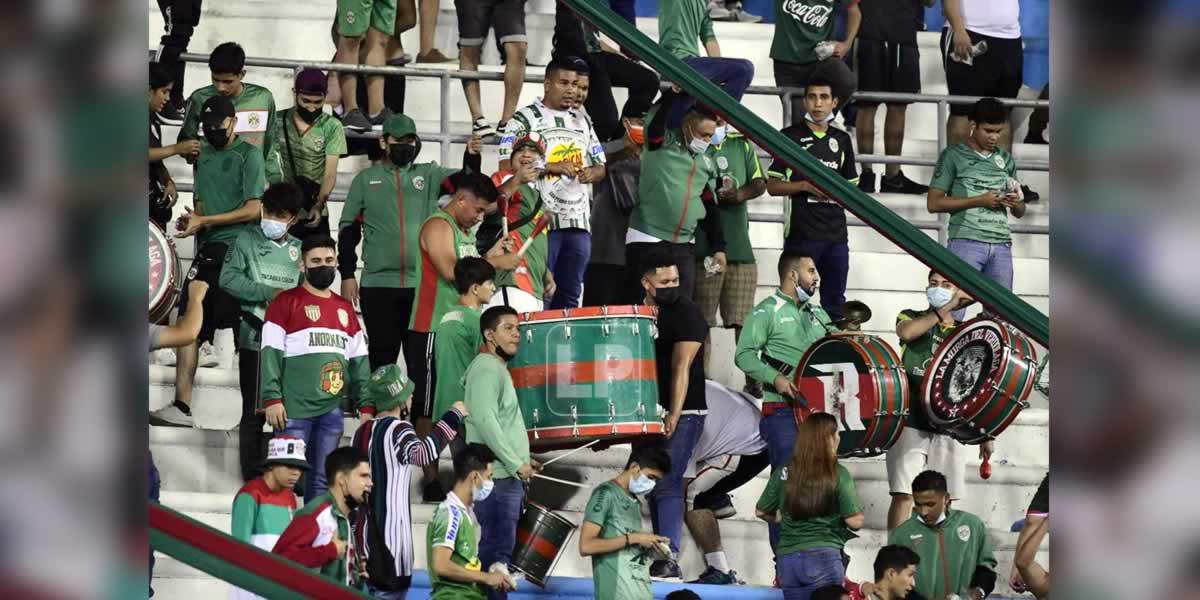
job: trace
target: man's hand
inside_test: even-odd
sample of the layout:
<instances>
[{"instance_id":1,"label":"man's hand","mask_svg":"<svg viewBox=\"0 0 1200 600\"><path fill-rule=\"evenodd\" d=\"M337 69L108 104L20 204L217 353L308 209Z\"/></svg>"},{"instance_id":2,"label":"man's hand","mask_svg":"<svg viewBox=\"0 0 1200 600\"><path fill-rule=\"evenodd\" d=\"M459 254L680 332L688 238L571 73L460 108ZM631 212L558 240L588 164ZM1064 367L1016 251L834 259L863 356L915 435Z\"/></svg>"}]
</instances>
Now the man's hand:
<instances>
[{"instance_id":1,"label":"man's hand","mask_svg":"<svg viewBox=\"0 0 1200 600\"><path fill-rule=\"evenodd\" d=\"M580 166L574 162L568 161L559 161L547 164L546 172L552 174L575 178L579 176Z\"/></svg>"},{"instance_id":2,"label":"man's hand","mask_svg":"<svg viewBox=\"0 0 1200 600\"><path fill-rule=\"evenodd\" d=\"M718 266L717 272L726 272L728 264L726 253L722 251L720 252L716 252L713 256L714 263Z\"/></svg>"},{"instance_id":3,"label":"man's hand","mask_svg":"<svg viewBox=\"0 0 1200 600\"><path fill-rule=\"evenodd\" d=\"M553 297L557 290L556 282L551 271L547 269L544 282L544 296L549 297Z\"/></svg>"},{"instance_id":4,"label":"man's hand","mask_svg":"<svg viewBox=\"0 0 1200 600\"><path fill-rule=\"evenodd\" d=\"M1028 591L1028 587L1016 566L1014 565L1011 570L1009 584L1013 591L1022 594Z\"/></svg>"},{"instance_id":5,"label":"man's hand","mask_svg":"<svg viewBox=\"0 0 1200 600\"><path fill-rule=\"evenodd\" d=\"M286 427L287 419L286 411L282 402L269 406L265 408L265 417L268 424L277 432L283 431Z\"/></svg>"},{"instance_id":6,"label":"man's hand","mask_svg":"<svg viewBox=\"0 0 1200 600\"><path fill-rule=\"evenodd\" d=\"M517 474L518 478L524 481L529 482L534 472L534 469L531 464L525 463L518 468Z\"/></svg>"},{"instance_id":7,"label":"man's hand","mask_svg":"<svg viewBox=\"0 0 1200 600\"><path fill-rule=\"evenodd\" d=\"M978 588L972 588L969 592L969 597L973 600L984 600L985 596L982 590Z\"/></svg>"},{"instance_id":8,"label":"man's hand","mask_svg":"<svg viewBox=\"0 0 1200 600\"><path fill-rule=\"evenodd\" d=\"M982 208L997 209L1004 208L1003 197L992 191L989 191L975 198L975 206Z\"/></svg>"},{"instance_id":9,"label":"man's hand","mask_svg":"<svg viewBox=\"0 0 1200 600\"><path fill-rule=\"evenodd\" d=\"M597 182L601 180L600 174L600 169L594 166L590 167L582 168L579 171L579 181L583 184L589 184Z\"/></svg>"},{"instance_id":10,"label":"man's hand","mask_svg":"<svg viewBox=\"0 0 1200 600\"><path fill-rule=\"evenodd\" d=\"M994 451L994 440L990 440L980 445L979 456L981 461L989 459L992 455Z\"/></svg>"},{"instance_id":11,"label":"man's hand","mask_svg":"<svg viewBox=\"0 0 1200 600\"><path fill-rule=\"evenodd\" d=\"M454 403L450 407L464 417L468 416L469 413L465 405L462 401L458 401Z\"/></svg>"},{"instance_id":12,"label":"man's hand","mask_svg":"<svg viewBox=\"0 0 1200 600\"><path fill-rule=\"evenodd\" d=\"M505 254L513 253L517 250L515 247L515 241L510 236L504 236L498 240L486 254L486 258L493 258L501 256Z\"/></svg>"},{"instance_id":13,"label":"man's hand","mask_svg":"<svg viewBox=\"0 0 1200 600\"><path fill-rule=\"evenodd\" d=\"M797 391L791 380L787 377L781 374L774 378L773 383L775 390L780 394L784 396L794 398L796 395Z\"/></svg>"},{"instance_id":14,"label":"man's hand","mask_svg":"<svg viewBox=\"0 0 1200 600\"><path fill-rule=\"evenodd\" d=\"M173 147L175 154L187 158L193 158L199 155L200 149L200 142L195 139L178 141Z\"/></svg>"},{"instance_id":15,"label":"man's hand","mask_svg":"<svg viewBox=\"0 0 1200 600\"><path fill-rule=\"evenodd\" d=\"M334 543L335 547L337 551L338 558L344 558L346 554L347 550L347 545L345 541L341 539L340 535L335 531L332 543Z\"/></svg>"},{"instance_id":16,"label":"man's hand","mask_svg":"<svg viewBox=\"0 0 1200 600\"><path fill-rule=\"evenodd\" d=\"M1001 197L1001 204L1005 207L1011 210L1020 209L1024 204L1024 200L1017 194L1007 194Z\"/></svg>"},{"instance_id":17,"label":"man's hand","mask_svg":"<svg viewBox=\"0 0 1200 600\"><path fill-rule=\"evenodd\" d=\"M838 41L834 43L833 57L843 58L849 54L852 48L852 43L848 41Z\"/></svg>"},{"instance_id":18,"label":"man's hand","mask_svg":"<svg viewBox=\"0 0 1200 600\"><path fill-rule=\"evenodd\" d=\"M188 285L188 292L189 302L193 302L202 301L206 295L210 285L206 282L198 279L193 279Z\"/></svg>"},{"instance_id":19,"label":"man's hand","mask_svg":"<svg viewBox=\"0 0 1200 600\"><path fill-rule=\"evenodd\" d=\"M493 259L490 261L495 269L503 271L514 271L520 266L521 258L517 253L506 253L498 256L490 257Z\"/></svg>"},{"instance_id":20,"label":"man's hand","mask_svg":"<svg viewBox=\"0 0 1200 600\"><path fill-rule=\"evenodd\" d=\"M952 305L956 309L967 306L974 302L974 299L967 293L961 289L958 289L953 296L949 305Z\"/></svg>"},{"instance_id":21,"label":"man's hand","mask_svg":"<svg viewBox=\"0 0 1200 600\"><path fill-rule=\"evenodd\" d=\"M178 193L176 185L173 180L168 180L164 188L164 197L168 200L167 207L174 207L178 199Z\"/></svg>"},{"instance_id":22,"label":"man's hand","mask_svg":"<svg viewBox=\"0 0 1200 600\"><path fill-rule=\"evenodd\" d=\"M673 436L681 416L681 414L677 412L671 412L664 421L664 426L665 434L668 439Z\"/></svg>"},{"instance_id":23,"label":"man's hand","mask_svg":"<svg viewBox=\"0 0 1200 600\"><path fill-rule=\"evenodd\" d=\"M477 135L472 135L468 141L466 146L468 154L479 155L482 149L482 138Z\"/></svg>"},{"instance_id":24,"label":"man's hand","mask_svg":"<svg viewBox=\"0 0 1200 600\"><path fill-rule=\"evenodd\" d=\"M498 591L506 591L514 589L510 586L508 578L504 573L496 572L489 572L482 575L485 585L486 585Z\"/></svg>"},{"instance_id":25,"label":"man's hand","mask_svg":"<svg viewBox=\"0 0 1200 600\"><path fill-rule=\"evenodd\" d=\"M340 294L341 296L356 306L358 305L360 297L359 294L359 286L356 279L344 279L341 281Z\"/></svg>"},{"instance_id":26,"label":"man's hand","mask_svg":"<svg viewBox=\"0 0 1200 600\"><path fill-rule=\"evenodd\" d=\"M637 532L628 534L630 545L638 546L649 549L660 543L666 544L670 544L670 539L664 536L643 532Z\"/></svg>"},{"instance_id":27,"label":"man's hand","mask_svg":"<svg viewBox=\"0 0 1200 600\"><path fill-rule=\"evenodd\" d=\"M531 183L537 180L541 174L539 169L537 169L534 163L522 166L518 166L514 174L518 181L522 184L526 184Z\"/></svg>"},{"instance_id":28,"label":"man's hand","mask_svg":"<svg viewBox=\"0 0 1200 600\"><path fill-rule=\"evenodd\" d=\"M316 227L320 224L322 217L322 213L327 201L327 197L322 198L318 198L313 207L309 212L310 216L305 225L310 228Z\"/></svg>"},{"instance_id":29,"label":"man's hand","mask_svg":"<svg viewBox=\"0 0 1200 600\"><path fill-rule=\"evenodd\" d=\"M205 225L204 216L194 213L191 207L185 207L185 214L180 216L177 222L177 227L178 233L174 236L177 238L186 238L197 234Z\"/></svg>"},{"instance_id":30,"label":"man's hand","mask_svg":"<svg viewBox=\"0 0 1200 600\"><path fill-rule=\"evenodd\" d=\"M950 53L965 61L971 57L972 49L972 44L968 33L965 29L957 29L953 31L953 45Z\"/></svg>"},{"instance_id":31,"label":"man's hand","mask_svg":"<svg viewBox=\"0 0 1200 600\"><path fill-rule=\"evenodd\" d=\"M727 204L737 202L738 198L738 189L732 185L721 189L717 194L719 202L720 201Z\"/></svg>"}]
</instances>

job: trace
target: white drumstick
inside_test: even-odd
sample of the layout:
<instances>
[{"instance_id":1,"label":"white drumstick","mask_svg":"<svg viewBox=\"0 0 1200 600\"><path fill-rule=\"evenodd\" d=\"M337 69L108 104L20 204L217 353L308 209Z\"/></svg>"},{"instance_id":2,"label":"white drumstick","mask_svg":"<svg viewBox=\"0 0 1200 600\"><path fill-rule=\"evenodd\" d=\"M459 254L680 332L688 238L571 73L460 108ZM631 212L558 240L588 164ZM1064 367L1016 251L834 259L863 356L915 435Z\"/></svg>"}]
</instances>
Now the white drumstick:
<instances>
[{"instance_id":1,"label":"white drumstick","mask_svg":"<svg viewBox=\"0 0 1200 600\"><path fill-rule=\"evenodd\" d=\"M601 440L597 439L582 446L555 457L541 464L544 467L565 457L587 448L599 442Z\"/></svg>"},{"instance_id":2,"label":"white drumstick","mask_svg":"<svg viewBox=\"0 0 1200 600\"><path fill-rule=\"evenodd\" d=\"M587 490L590 487L580 483L556 478L536 473L532 476L542 479L558 483L572 486Z\"/></svg>"}]
</instances>

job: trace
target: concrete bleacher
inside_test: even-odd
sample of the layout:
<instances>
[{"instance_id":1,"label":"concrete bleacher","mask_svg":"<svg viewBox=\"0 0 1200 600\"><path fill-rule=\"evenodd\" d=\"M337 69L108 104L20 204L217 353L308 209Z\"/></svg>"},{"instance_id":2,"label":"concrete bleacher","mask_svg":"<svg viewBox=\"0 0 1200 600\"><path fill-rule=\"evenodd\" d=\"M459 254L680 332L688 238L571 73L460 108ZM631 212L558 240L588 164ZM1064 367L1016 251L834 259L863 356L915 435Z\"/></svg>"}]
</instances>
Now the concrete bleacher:
<instances>
[{"instance_id":1,"label":"concrete bleacher","mask_svg":"<svg viewBox=\"0 0 1200 600\"><path fill-rule=\"evenodd\" d=\"M163 502L219 529L228 530L230 503L240 483L235 430L240 409L236 370L199 369L195 399L196 429L150 427L150 445L163 477ZM250 56L325 61L334 55L329 33L334 5L323 1L216 0L208 2L189 50L205 54L222 41L237 40ZM981 515L995 535L1003 582L1006 578L1016 539L1007 526L1020 515L1048 466L1048 418L1044 400L1035 394L1035 403L998 442L992 479L979 480L977 459L969 466L968 498L958 506ZM871 228L850 227L851 267L847 296L870 304L875 316L864 328L898 348L892 322L900 309L923 306L926 268ZM753 519L753 505L765 481L761 476L734 494L739 515L721 523L732 566L751 585L770 585L772 577L764 523ZM883 541L887 504L886 475L882 458L848 461L866 506L868 525L862 537L849 545L852 579L868 578L871 557ZM449 111L453 133L469 133L469 119L459 85L452 82L449 97L441 100L438 79L409 77L406 108L422 132L436 132L443 109ZM1048 311L1048 237L1042 233L1014 235L1015 291L1040 310ZM746 57L757 65L755 85L773 86L769 48L770 26L718 22L717 30L725 55ZM154 575L158 598L198 598L224 594L225 584L166 557L161 557ZM594 485L615 474L626 453L617 447L601 453L582 452L553 465L551 475ZM774 264L782 246L782 225L755 221L750 227L759 266L758 298L768 296L777 283ZM905 155L936 159L937 119L934 104L915 104L909 110ZM527 6L531 61L541 65L549 60L553 15L553 0L532 0ZM541 481L533 486L533 499L558 509L578 523L586 496L581 491ZM744 379L732 364L733 336L729 330L714 330L710 378L740 388ZM269 87L281 108L291 104L291 70L250 67L245 80ZM924 92L946 92L934 34L921 34ZM168 405L173 394L174 368L150 365L150 409ZM924 197L880 194L875 198L906 219L928 221ZM452 0L443 0L437 36L437 45L451 55L457 38ZM750 95L743 102L768 122L779 124L782 115L778 97ZM572 544L556 567L555 576L589 577L591 563L579 558ZM494 122L501 108L501 83L482 81L485 114ZM696 577L704 567L698 549L686 537L681 560L686 579ZM340 161L338 190L344 191L366 159L353 157ZM751 213L782 215L782 199L765 197L750 202ZM1049 212L1047 201L1031 205L1023 223L1049 225ZM1016 145L1017 160L1048 161L1047 147ZM188 91L208 83L207 66L196 63L188 66ZM150 2L149 46L156 47L163 22L155 4ZM1048 174L1028 172L1022 177L1046 198L1050 195ZM415 539L422 540L432 505L415 506ZM191 182L190 167L175 158L167 163L178 182ZM483 70L501 71L490 39L485 46ZM191 239L176 242L186 269L193 252ZM908 166L904 171L915 180L928 180L930 168ZM653 38L658 37L655 19L639 19L639 28ZM522 104L540 95L541 85L527 84L522 93ZM436 143L426 143L420 160L436 160L440 153ZM484 170L496 167L496 148L486 147ZM414 53L417 45L415 29L404 36L405 48ZM457 164L463 148L453 145L449 164ZM876 148L882 153L882 115L880 110ZM333 222L340 217L341 203L329 205ZM417 565L424 566L424 544L417 544ZM175 129L164 128L165 143L174 142ZM182 194L176 211L191 203L190 194ZM346 433L351 434L357 422L348 418ZM457 66L429 66L433 73ZM1049 564L1045 550L1038 559ZM1002 582L997 592L1009 592Z\"/></svg>"}]
</instances>

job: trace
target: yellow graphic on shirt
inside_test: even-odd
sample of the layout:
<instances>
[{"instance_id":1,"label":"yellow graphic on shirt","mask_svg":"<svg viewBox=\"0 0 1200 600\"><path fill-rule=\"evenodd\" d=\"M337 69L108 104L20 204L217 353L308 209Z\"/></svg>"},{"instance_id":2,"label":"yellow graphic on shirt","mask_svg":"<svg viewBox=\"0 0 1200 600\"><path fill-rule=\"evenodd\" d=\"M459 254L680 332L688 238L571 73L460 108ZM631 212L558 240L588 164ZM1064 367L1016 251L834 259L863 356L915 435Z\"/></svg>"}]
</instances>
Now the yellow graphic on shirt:
<instances>
[{"instance_id":1,"label":"yellow graphic on shirt","mask_svg":"<svg viewBox=\"0 0 1200 600\"><path fill-rule=\"evenodd\" d=\"M465 569L478 572L482 570L480 558L476 557L466 564L464 566Z\"/></svg>"},{"instance_id":2,"label":"yellow graphic on shirt","mask_svg":"<svg viewBox=\"0 0 1200 600\"><path fill-rule=\"evenodd\" d=\"M571 140L554 147L549 152L547 160L548 163L565 162L569 162L583 167L583 149L577 141Z\"/></svg>"}]
</instances>

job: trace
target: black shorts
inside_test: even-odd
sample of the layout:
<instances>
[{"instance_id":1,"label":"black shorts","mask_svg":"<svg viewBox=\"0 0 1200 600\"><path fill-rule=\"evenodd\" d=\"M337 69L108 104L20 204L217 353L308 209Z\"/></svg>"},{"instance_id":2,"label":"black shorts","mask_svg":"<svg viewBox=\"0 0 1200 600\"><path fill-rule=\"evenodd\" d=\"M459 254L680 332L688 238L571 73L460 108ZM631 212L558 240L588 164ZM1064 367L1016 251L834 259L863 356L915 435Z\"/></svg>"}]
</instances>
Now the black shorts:
<instances>
[{"instance_id":1,"label":"black shorts","mask_svg":"<svg viewBox=\"0 0 1200 600\"><path fill-rule=\"evenodd\" d=\"M1047 474L1039 486L1027 510L1027 517L1048 517L1050 505L1049 488L1049 474Z\"/></svg>"},{"instance_id":2,"label":"black shorts","mask_svg":"<svg viewBox=\"0 0 1200 600\"><path fill-rule=\"evenodd\" d=\"M414 331L409 331L405 345L405 358L408 376L414 382L414 388L412 406L412 416L414 420L421 418L432 418L432 413L435 395L436 381L436 369L434 363L434 334Z\"/></svg>"},{"instance_id":3,"label":"black shorts","mask_svg":"<svg viewBox=\"0 0 1200 600\"><path fill-rule=\"evenodd\" d=\"M1023 82L1023 47L1021 38L1009 39L997 38L968 31L972 45L985 40L989 48L985 53L974 58L973 65L969 66L949 58L953 34L948 27L942 33L941 48L949 95L954 95L1005 98L1016 98ZM957 116L968 116L972 105L952 105L949 114Z\"/></svg>"},{"instance_id":4,"label":"black shorts","mask_svg":"<svg viewBox=\"0 0 1200 600\"><path fill-rule=\"evenodd\" d=\"M362 311L364 324L369 341L369 361L372 372L382 366L396 363L402 349L406 347L409 321L416 290L410 288L363 287L360 290L360 306Z\"/></svg>"},{"instance_id":5,"label":"black shorts","mask_svg":"<svg viewBox=\"0 0 1200 600\"><path fill-rule=\"evenodd\" d=\"M457 15L460 47L482 47L490 28L494 29L496 38L499 43L522 43L527 42L525 18L525 0L455 0L455 7Z\"/></svg>"},{"instance_id":6,"label":"black shorts","mask_svg":"<svg viewBox=\"0 0 1200 600\"><path fill-rule=\"evenodd\" d=\"M216 329L233 329L236 335L240 320L239 314L240 306L239 301L219 286L220 273L228 247L224 242L209 242L199 246L195 259L196 269L196 278L207 283L209 287L202 303L203 311L203 320L197 343L212 342ZM179 317L185 313L188 301L187 292L188 281L185 281L178 305Z\"/></svg>"},{"instance_id":7,"label":"black shorts","mask_svg":"<svg viewBox=\"0 0 1200 600\"><path fill-rule=\"evenodd\" d=\"M921 89L920 58L918 47L877 40L860 39L856 48L858 85L860 91L867 91L901 93L919 93ZM855 97L855 103L861 105L879 105L878 101Z\"/></svg>"}]
</instances>

